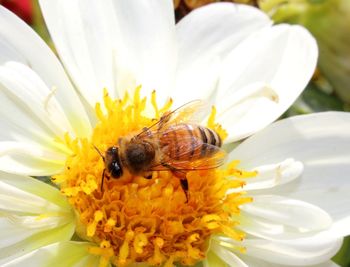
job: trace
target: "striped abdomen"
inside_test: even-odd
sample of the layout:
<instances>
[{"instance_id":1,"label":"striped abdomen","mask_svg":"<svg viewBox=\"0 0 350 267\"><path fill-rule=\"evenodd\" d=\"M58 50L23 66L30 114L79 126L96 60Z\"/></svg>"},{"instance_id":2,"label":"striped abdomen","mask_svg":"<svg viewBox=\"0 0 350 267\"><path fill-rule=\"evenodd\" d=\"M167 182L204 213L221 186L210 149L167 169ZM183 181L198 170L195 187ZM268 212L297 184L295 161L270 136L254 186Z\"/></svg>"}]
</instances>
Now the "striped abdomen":
<instances>
[{"instance_id":1,"label":"striped abdomen","mask_svg":"<svg viewBox=\"0 0 350 267\"><path fill-rule=\"evenodd\" d=\"M202 158L211 155L213 151L212 146L221 147L222 142L220 136L214 131L208 128L197 125L189 124L180 124L176 125L172 125L163 131L161 136L159 137L160 145L160 149L165 153L172 159L179 160L193 160Z\"/></svg>"}]
</instances>

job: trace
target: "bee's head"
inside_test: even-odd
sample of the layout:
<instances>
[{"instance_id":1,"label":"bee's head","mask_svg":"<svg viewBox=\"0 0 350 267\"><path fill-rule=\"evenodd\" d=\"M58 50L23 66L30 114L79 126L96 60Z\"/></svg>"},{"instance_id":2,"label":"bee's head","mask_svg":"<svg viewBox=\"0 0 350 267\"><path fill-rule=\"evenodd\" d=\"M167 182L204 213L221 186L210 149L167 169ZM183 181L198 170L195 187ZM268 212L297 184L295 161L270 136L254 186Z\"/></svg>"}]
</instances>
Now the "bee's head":
<instances>
[{"instance_id":1,"label":"bee's head","mask_svg":"<svg viewBox=\"0 0 350 267\"><path fill-rule=\"evenodd\" d=\"M105 165L108 172L112 178L120 178L123 174L123 172L120 159L119 156L119 151L118 147L114 146L108 148L105 154Z\"/></svg>"}]
</instances>

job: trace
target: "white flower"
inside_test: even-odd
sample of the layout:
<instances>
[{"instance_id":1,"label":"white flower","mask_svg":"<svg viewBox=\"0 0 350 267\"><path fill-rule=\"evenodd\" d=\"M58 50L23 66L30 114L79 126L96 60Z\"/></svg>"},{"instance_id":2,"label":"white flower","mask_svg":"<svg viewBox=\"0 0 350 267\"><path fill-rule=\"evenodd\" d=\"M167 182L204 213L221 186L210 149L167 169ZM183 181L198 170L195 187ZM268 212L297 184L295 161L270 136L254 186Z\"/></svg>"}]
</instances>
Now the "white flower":
<instances>
[{"instance_id":1,"label":"white flower","mask_svg":"<svg viewBox=\"0 0 350 267\"><path fill-rule=\"evenodd\" d=\"M314 39L301 27L284 25L274 26L266 16L252 7L229 4L214 4L194 11L175 26L172 1L65 1L41 0L40 4L59 55L69 76L65 72L57 58L32 30L4 8L0 7L0 110L1 118L0 163L0 176L0 265L6 266L51 266L56 262L61 266L106 266L110 257L110 244L100 244L97 248L91 243L70 241L74 232L79 232L78 213L55 188L25 176L40 176L61 174L73 152L68 137L91 139L97 119L93 112L96 103L100 101L105 87L113 98L121 97L141 83L145 96L155 89L161 102L171 95L176 106L197 98L205 99L216 106L218 120L229 133L227 142L240 140L257 132L279 117L296 99L310 79L316 63L317 51ZM350 116L344 113L326 113L287 119L273 124L242 143L229 153L229 158L241 160L240 168L258 170L258 176L249 180L244 188L253 199L252 203L242 205L240 213L234 219L240 223L236 228L246 233L244 241L235 241L222 234L211 237L209 250L202 264L208 266L272 266L306 265L332 266L329 260L341 245L342 237L349 234L350 207L346 195L350 187L347 177L349 172ZM97 188L93 181L82 189L87 196ZM99 213L94 213L95 219L87 227L97 228Z\"/></svg>"}]
</instances>

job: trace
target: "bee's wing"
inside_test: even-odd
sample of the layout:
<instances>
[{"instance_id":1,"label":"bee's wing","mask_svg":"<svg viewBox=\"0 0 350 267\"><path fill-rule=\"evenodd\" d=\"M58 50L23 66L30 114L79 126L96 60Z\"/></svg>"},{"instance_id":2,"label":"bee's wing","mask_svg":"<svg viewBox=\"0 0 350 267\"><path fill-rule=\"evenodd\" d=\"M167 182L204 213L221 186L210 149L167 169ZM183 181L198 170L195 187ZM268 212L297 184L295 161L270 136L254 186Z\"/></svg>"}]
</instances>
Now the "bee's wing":
<instances>
[{"instance_id":1,"label":"bee's wing","mask_svg":"<svg viewBox=\"0 0 350 267\"><path fill-rule=\"evenodd\" d=\"M183 123L197 123L201 122L204 118L206 114L205 113L209 111L207 103L201 100L193 100L183 105L172 111L164 113L160 119L152 125L141 132L135 137L142 138L147 138L150 131L154 134L159 134L170 125L178 124Z\"/></svg>"},{"instance_id":2,"label":"bee's wing","mask_svg":"<svg viewBox=\"0 0 350 267\"><path fill-rule=\"evenodd\" d=\"M175 170L182 170L187 171L191 170L210 169L216 168L220 166L224 163L227 153L220 147L205 143L201 140L192 136L180 136L175 148L172 144L172 147L171 145L163 147L161 151L162 155L162 161L156 168L152 168L152 170L169 170L169 167ZM173 140L169 140L169 144L175 141Z\"/></svg>"},{"instance_id":3,"label":"bee's wing","mask_svg":"<svg viewBox=\"0 0 350 267\"><path fill-rule=\"evenodd\" d=\"M178 160L168 159L168 164L177 170L189 171L192 170L201 170L212 169L217 168L224 164L227 154L222 148L208 144L203 144L203 146L210 150L210 154L196 159L182 160Z\"/></svg>"},{"instance_id":4,"label":"bee's wing","mask_svg":"<svg viewBox=\"0 0 350 267\"><path fill-rule=\"evenodd\" d=\"M207 103L202 100L193 100L183 105L171 112L167 113L164 114L161 119L162 120L164 121L164 125L170 124L189 123L200 123L204 118L206 114L205 113L210 111L208 108L208 103Z\"/></svg>"}]
</instances>

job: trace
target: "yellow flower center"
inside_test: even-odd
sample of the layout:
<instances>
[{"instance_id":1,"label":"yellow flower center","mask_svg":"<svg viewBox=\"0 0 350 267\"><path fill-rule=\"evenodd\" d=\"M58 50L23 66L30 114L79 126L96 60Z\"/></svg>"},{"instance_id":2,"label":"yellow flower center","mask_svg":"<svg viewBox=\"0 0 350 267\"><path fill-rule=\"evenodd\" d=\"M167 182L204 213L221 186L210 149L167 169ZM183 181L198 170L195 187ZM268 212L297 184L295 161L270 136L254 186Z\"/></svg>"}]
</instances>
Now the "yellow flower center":
<instances>
[{"instance_id":1,"label":"yellow flower center","mask_svg":"<svg viewBox=\"0 0 350 267\"><path fill-rule=\"evenodd\" d=\"M153 265L171 266L175 261L187 265L193 265L205 257L209 238L213 234L222 234L239 241L244 238L244 234L236 229L238 222L233 219L239 212L240 205L253 201L242 192L227 194L228 189L244 187L244 182L235 178L256 176L256 172L246 172L236 169L238 161L232 162L224 169L195 170L186 174L189 186L189 196L188 201L179 180L171 171L153 171L151 180L125 172L119 179L104 177L103 191L101 186L105 165L104 160L97 150L103 154L108 148L117 144L117 140L121 137L142 131L143 128L151 125L160 118L163 113L170 110L171 100L159 109L153 92L151 101L155 115L153 119L144 115L146 107L146 99L140 97L139 87L131 100L127 95L121 100L112 100L105 91L103 108L100 104L96 104L96 115L99 120L90 140L78 138L73 141L67 134L65 142L73 152L67 159L64 172L53 177L53 181L57 183L76 211L77 219L77 233L82 239L91 241L99 245L90 249L90 253L102 256L100 266L106 266L108 262L120 267L137 262L143 262ZM215 121L215 109L213 109L208 121L208 127L216 131L223 139L227 134Z\"/></svg>"}]
</instances>

